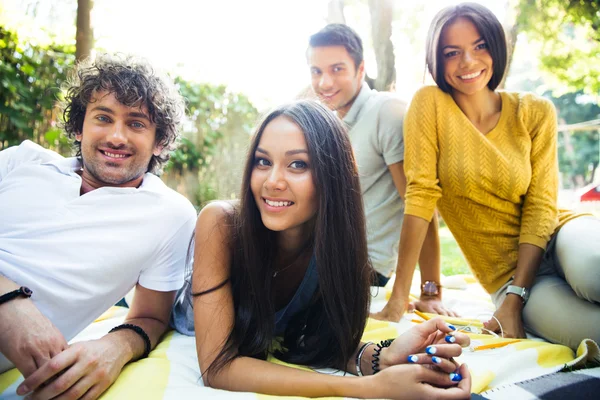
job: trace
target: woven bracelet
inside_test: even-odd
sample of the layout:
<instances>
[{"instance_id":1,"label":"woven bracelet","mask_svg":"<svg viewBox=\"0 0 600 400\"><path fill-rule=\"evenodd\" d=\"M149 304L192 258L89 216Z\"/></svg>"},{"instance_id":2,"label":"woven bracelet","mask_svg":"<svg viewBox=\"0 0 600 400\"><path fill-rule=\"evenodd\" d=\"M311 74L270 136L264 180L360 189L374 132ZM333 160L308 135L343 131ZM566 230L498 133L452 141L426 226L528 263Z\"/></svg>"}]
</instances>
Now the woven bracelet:
<instances>
[{"instance_id":1,"label":"woven bracelet","mask_svg":"<svg viewBox=\"0 0 600 400\"><path fill-rule=\"evenodd\" d=\"M378 344L375 347L374 353L373 355L372 364L373 374L375 374L380 371L379 366L379 357L381 352L383 348L386 348L390 346L394 340L395 339L388 339L382 341Z\"/></svg>"},{"instance_id":2,"label":"woven bracelet","mask_svg":"<svg viewBox=\"0 0 600 400\"><path fill-rule=\"evenodd\" d=\"M151 342L149 337L143 329L139 326L131 324L122 324L110 329L109 333L124 329L128 329L132 330L138 334L143 340L145 345L145 350L140 359L148 357L151 349Z\"/></svg>"}]
</instances>

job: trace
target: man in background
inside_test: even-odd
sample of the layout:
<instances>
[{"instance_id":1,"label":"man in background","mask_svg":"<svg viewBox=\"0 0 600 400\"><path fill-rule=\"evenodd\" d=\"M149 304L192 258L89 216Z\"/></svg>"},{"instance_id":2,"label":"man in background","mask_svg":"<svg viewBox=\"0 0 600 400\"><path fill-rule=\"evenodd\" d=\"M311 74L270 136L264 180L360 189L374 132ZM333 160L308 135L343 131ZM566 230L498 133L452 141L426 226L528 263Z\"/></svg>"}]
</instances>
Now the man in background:
<instances>
[{"instance_id":1,"label":"man in background","mask_svg":"<svg viewBox=\"0 0 600 400\"><path fill-rule=\"evenodd\" d=\"M367 222L368 245L369 255L377 275L376 286L385 286L397 266L399 241L404 211L404 197L406 186L403 164L404 157L403 120L406 104L392 94L371 90L364 80L365 70L362 40L354 30L344 24L330 24L310 37L307 57L311 75L312 89L319 99L337 114L347 125L358 165ZM437 290L423 292L419 301L409 307L417 306L420 310L444 314L451 313L441 303L441 284L432 280L439 275L440 265L439 242L437 230L437 220L434 216L428 231L419 261L423 286L429 288L434 285ZM394 292L384 310L371 316L397 322L402 316L406 307L403 299L409 296Z\"/></svg>"}]
</instances>

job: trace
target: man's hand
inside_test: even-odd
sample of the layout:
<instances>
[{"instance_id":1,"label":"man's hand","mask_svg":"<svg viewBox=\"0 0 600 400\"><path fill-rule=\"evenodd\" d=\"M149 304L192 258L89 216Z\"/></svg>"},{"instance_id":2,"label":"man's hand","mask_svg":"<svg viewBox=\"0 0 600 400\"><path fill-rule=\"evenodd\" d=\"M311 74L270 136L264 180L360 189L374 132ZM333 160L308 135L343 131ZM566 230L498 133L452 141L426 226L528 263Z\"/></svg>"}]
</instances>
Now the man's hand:
<instances>
[{"instance_id":1,"label":"man's hand","mask_svg":"<svg viewBox=\"0 0 600 400\"><path fill-rule=\"evenodd\" d=\"M96 399L117 379L123 367L130 358L110 339L112 335L108 335L98 340L79 342L74 344L41 367L26 379L22 383L17 389L17 394L24 395L31 392L31 399L39 400L56 398L63 399Z\"/></svg>"},{"instance_id":2,"label":"man's hand","mask_svg":"<svg viewBox=\"0 0 600 400\"><path fill-rule=\"evenodd\" d=\"M392 297L380 312L370 314L370 317L375 319L394 322L398 322L402 317L406 311L413 311L415 308L415 304L406 300L404 300Z\"/></svg>"},{"instance_id":3,"label":"man's hand","mask_svg":"<svg viewBox=\"0 0 600 400\"><path fill-rule=\"evenodd\" d=\"M1 323L0 336L0 351L7 359L11 361L26 379L40 367L56 356L69 346L62 334L37 308L29 299L17 299L0 306L0 319Z\"/></svg>"},{"instance_id":4,"label":"man's hand","mask_svg":"<svg viewBox=\"0 0 600 400\"><path fill-rule=\"evenodd\" d=\"M421 296L421 298L414 303L416 309L422 312L424 312L447 316L455 317L459 317L458 313L450 309L445 307L441 300L441 296Z\"/></svg>"},{"instance_id":5,"label":"man's hand","mask_svg":"<svg viewBox=\"0 0 600 400\"><path fill-rule=\"evenodd\" d=\"M520 297L515 295L508 295L500 307L494 312L494 317L498 319L502 327L501 330L497 321L493 318L484 323L484 328L497 333L503 333L503 337L508 338L526 338L522 320L522 313L523 303Z\"/></svg>"}]
</instances>

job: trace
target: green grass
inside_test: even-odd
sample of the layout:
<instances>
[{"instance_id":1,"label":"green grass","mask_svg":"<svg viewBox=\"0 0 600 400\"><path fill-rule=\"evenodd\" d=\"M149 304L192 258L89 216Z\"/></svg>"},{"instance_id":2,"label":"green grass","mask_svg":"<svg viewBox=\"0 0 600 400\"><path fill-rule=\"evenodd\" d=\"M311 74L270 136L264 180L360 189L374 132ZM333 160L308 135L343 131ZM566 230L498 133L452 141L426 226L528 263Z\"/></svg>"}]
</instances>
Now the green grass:
<instances>
[{"instance_id":1,"label":"green grass","mask_svg":"<svg viewBox=\"0 0 600 400\"><path fill-rule=\"evenodd\" d=\"M454 238L447 227L440 227L439 232L441 247L441 271L443 275L448 276L460 274L469 274L470 271L464 258Z\"/></svg>"}]
</instances>

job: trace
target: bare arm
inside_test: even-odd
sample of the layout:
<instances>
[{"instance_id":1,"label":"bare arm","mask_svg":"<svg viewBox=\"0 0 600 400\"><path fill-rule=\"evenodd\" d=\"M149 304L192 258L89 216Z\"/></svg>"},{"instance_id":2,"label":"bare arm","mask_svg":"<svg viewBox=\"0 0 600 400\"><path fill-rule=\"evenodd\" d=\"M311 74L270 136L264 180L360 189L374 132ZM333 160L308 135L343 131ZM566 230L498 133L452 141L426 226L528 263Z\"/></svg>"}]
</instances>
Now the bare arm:
<instances>
[{"instance_id":1,"label":"bare arm","mask_svg":"<svg viewBox=\"0 0 600 400\"><path fill-rule=\"evenodd\" d=\"M419 257L419 265L422 277L422 281L433 280L439 282L439 278L441 273L440 260L440 243L438 231L438 223L437 216L435 213L428 227ZM406 191L406 178L404 172L404 162L399 162L388 166L395 185L399 193L400 197L404 200Z\"/></svg>"},{"instance_id":2,"label":"bare arm","mask_svg":"<svg viewBox=\"0 0 600 400\"><path fill-rule=\"evenodd\" d=\"M97 398L116 380L125 364L140 357L144 353L145 343L139 334L129 329L123 329L106 335L100 339L75 343L46 363L20 385L18 389L19 395L32 391L36 399L52 398L62 393L77 398L84 395L88 398ZM175 292L159 292L137 285L133 303L124 323L137 325L145 331L151 342L151 348L155 347L168 325L168 320ZM59 378L53 378L60 372Z\"/></svg>"},{"instance_id":3,"label":"bare arm","mask_svg":"<svg viewBox=\"0 0 600 400\"><path fill-rule=\"evenodd\" d=\"M557 204L558 182L557 141L556 113L553 105L548 100L544 100L535 106L540 108L541 112L536 113L537 119L530 122L532 144L531 149L531 179L528 190L523 203L517 264L514 273L514 280L512 284L529 289L532 285L539 267L546 244L557 224ZM524 305L522 299L516 295L507 295L501 307L495 312L495 317L501 321L503 331L506 337L526 337L522 321L522 310ZM499 327L496 321L492 319L485 324L489 330L500 331Z\"/></svg>"},{"instance_id":4,"label":"bare arm","mask_svg":"<svg viewBox=\"0 0 600 400\"><path fill-rule=\"evenodd\" d=\"M160 338L167 329L171 310L175 295L175 291L163 292L156 291L145 288L138 284L136 287L135 294L133 301L124 323L136 325L142 328L149 337L152 349L156 346ZM127 362L138 359L144 352L145 348L145 344L141 337L132 330L125 329L117 331L103 337L114 346L123 350L123 361Z\"/></svg>"},{"instance_id":5,"label":"bare arm","mask_svg":"<svg viewBox=\"0 0 600 400\"><path fill-rule=\"evenodd\" d=\"M512 284L521 287L529 289L532 285L543 255L543 251L540 247L526 243L519 244L518 260ZM524 304L521 298L516 295L507 295L505 299L494 315L502 325L502 332L505 337L522 338L526 337L522 321L522 311ZM485 328L497 332L501 332L500 327L494 318L485 323Z\"/></svg>"},{"instance_id":6,"label":"bare arm","mask_svg":"<svg viewBox=\"0 0 600 400\"><path fill-rule=\"evenodd\" d=\"M454 387L448 390L436 388L420 383L435 381L436 385L447 387L454 386L448 379L448 375L440 372L426 376L419 374L429 374L429 370L417 365L392 366L380 374L352 379L348 377L315 373L288 367L249 357L238 357L217 372L209 368L224 345L234 323L234 308L230 283L218 289L194 298L194 317L198 360L205 384L212 387L234 391L245 391L276 395L292 395L310 397L341 396L345 397L378 398L383 397L394 398L405 397L407 393L417 393L421 390L434 390L442 392L441 396L464 396L469 393ZM194 294L211 289L230 277L231 248L228 243L231 234L225 221L228 207L227 203L213 203L203 209L199 216L196 228L195 254L202 254L202 257L195 257L192 287ZM355 371L355 367L350 363L346 368L350 371Z\"/></svg>"},{"instance_id":7,"label":"bare arm","mask_svg":"<svg viewBox=\"0 0 600 400\"><path fill-rule=\"evenodd\" d=\"M18 370L27 378L48 361L65 349L68 345L62 333L40 312L31 299L20 297L0 305L0 352L15 365ZM0 294L4 294L17 289L21 286L0 274Z\"/></svg>"},{"instance_id":8,"label":"bare arm","mask_svg":"<svg viewBox=\"0 0 600 400\"><path fill-rule=\"evenodd\" d=\"M405 214L399 248L399 254L396 272L396 278L391 297L388 303L382 312L374 314L374 318L393 321L398 321L409 307L409 298L410 286L417 260L409 264L403 262L404 255L418 259L421 275L421 281L434 281L439 282L441 273L440 269L440 247L437 215L435 213L432 219L425 227L424 239L419 243L412 243L411 248L415 254L405 254L402 245L402 239L406 236L414 237L415 224L413 222L410 233L405 233L404 228L407 219L416 218ZM444 315L455 315L453 311L448 310L441 304L441 291L438 296L417 302L417 308L426 312L432 312ZM400 195L404 200L406 189L406 180L402 161L388 166L393 180ZM416 253L415 245L420 245L420 250ZM420 225L416 225L416 229L422 229ZM417 217L421 221L428 222Z\"/></svg>"}]
</instances>

